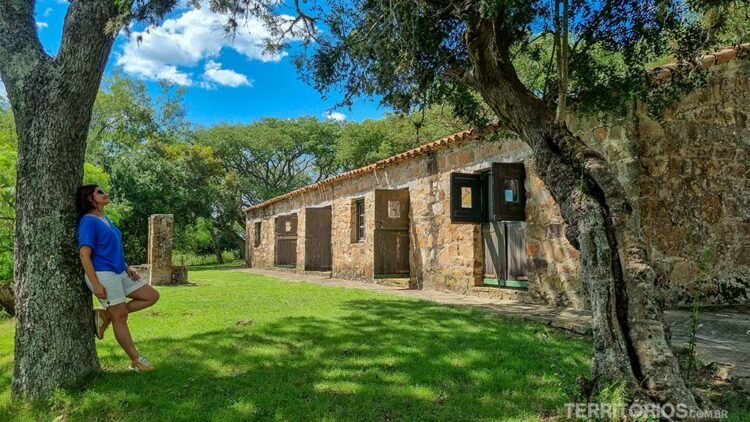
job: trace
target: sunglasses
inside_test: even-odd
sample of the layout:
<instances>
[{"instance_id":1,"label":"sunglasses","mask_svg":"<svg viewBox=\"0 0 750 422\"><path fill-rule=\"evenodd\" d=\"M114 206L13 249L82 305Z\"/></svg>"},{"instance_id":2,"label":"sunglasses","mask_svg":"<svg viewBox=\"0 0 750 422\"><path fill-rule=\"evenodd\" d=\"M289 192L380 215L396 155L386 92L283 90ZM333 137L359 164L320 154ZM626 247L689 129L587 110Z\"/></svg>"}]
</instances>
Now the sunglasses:
<instances>
[{"instance_id":1,"label":"sunglasses","mask_svg":"<svg viewBox=\"0 0 750 422\"><path fill-rule=\"evenodd\" d=\"M94 192L101 195L105 194L105 193L102 189L98 189Z\"/></svg>"}]
</instances>

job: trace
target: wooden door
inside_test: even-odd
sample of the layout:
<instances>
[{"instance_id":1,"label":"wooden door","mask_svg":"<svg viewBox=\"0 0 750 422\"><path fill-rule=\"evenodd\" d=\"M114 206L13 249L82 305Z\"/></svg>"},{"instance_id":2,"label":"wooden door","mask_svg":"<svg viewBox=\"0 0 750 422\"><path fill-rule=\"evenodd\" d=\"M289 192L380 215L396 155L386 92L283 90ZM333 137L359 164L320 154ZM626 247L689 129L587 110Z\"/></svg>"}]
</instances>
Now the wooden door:
<instances>
[{"instance_id":1,"label":"wooden door","mask_svg":"<svg viewBox=\"0 0 750 422\"><path fill-rule=\"evenodd\" d=\"M482 237L484 245L484 278L490 280L503 279L505 276L505 244L504 225L499 222L482 223Z\"/></svg>"},{"instance_id":2,"label":"wooden door","mask_svg":"<svg viewBox=\"0 0 750 422\"><path fill-rule=\"evenodd\" d=\"M331 206L322 208L307 208L305 219L305 270L314 271L330 271L332 266L331 237L332 219Z\"/></svg>"},{"instance_id":3,"label":"wooden door","mask_svg":"<svg viewBox=\"0 0 750 422\"><path fill-rule=\"evenodd\" d=\"M297 223L298 219L296 213L277 217L275 222L276 242L275 265L285 267L296 267Z\"/></svg>"},{"instance_id":4,"label":"wooden door","mask_svg":"<svg viewBox=\"0 0 750 422\"><path fill-rule=\"evenodd\" d=\"M529 262L527 244L526 222L506 222L507 264L507 273L506 280L527 281L527 273L529 269Z\"/></svg>"},{"instance_id":5,"label":"wooden door","mask_svg":"<svg viewBox=\"0 0 750 422\"><path fill-rule=\"evenodd\" d=\"M375 190L374 270L376 277L410 277L410 253L409 222L410 198L408 188L398 190Z\"/></svg>"},{"instance_id":6,"label":"wooden door","mask_svg":"<svg viewBox=\"0 0 750 422\"><path fill-rule=\"evenodd\" d=\"M484 253L484 284L513 287L528 287L527 273L529 269L529 261L527 249L526 222L489 222L482 224L482 233Z\"/></svg>"}]
</instances>

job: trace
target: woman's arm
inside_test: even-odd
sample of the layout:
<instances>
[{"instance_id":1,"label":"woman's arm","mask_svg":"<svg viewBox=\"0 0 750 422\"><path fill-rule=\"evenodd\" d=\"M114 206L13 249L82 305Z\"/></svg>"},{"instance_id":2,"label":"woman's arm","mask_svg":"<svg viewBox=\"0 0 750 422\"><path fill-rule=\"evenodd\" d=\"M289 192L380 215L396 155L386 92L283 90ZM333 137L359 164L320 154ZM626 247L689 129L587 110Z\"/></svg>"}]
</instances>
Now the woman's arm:
<instances>
[{"instance_id":1,"label":"woman's arm","mask_svg":"<svg viewBox=\"0 0 750 422\"><path fill-rule=\"evenodd\" d=\"M91 282L93 288L93 292L95 296L101 299L105 299L107 297L106 290L103 285L99 281L91 259L91 254L92 250L91 247L83 245L80 249L79 255L85 272Z\"/></svg>"}]
</instances>

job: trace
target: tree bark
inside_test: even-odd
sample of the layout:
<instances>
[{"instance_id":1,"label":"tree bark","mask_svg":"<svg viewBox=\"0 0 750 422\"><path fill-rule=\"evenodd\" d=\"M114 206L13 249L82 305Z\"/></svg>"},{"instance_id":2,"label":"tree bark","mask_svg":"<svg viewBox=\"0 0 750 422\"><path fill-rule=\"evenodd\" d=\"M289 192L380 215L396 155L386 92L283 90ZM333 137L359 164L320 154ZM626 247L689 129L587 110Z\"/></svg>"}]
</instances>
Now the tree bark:
<instances>
[{"instance_id":1,"label":"tree bark","mask_svg":"<svg viewBox=\"0 0 750 422\"><path fill-rule=\"evenodd\" d=\"M212 243L217 263L218 265L224 264L223 254L219 244L219 230L214 226L211 231Z\"/></svg>"},{"instance_id":2,"label":"tree bark","mask_svg":"<svg viewBox=\"0 0 750 422\"><path fill-rule=\"evenodd\" d=\"M7 283L0 283L0 310L3 310L10 315L13 316L15 315L15 297L13 289L13 285L12 281Z\"/></svg>"},{"instance_id":3,"label":"tree bark","mask_svg":"<svg viewBox=\"0 0 750 422\"><path fill-rule=\"evenodd\" d=\"M18 136L14 286L16 294L16 333L12 392L14 397L35 399L46 398L55 388L78 383L99 369L93 334L91 295L85 286L76 246L75 190L82 180L85 145L92 108L115 34L104 29L118 12L112 2L99 0L72 0L66 15L60 51L54 59L44 52L36 33L33 1L14 1L0 9L0 70L14 114Z\"/></svg>"},{"instance_id":4,"label":"tree bark","mask_svg":"<svg viewBox=\"0 0 750 422\"><path fill-rule=\"evenodd\" d=\"M615 383L623 383L633 400L642 400L660 403L681 403L696 408L695 399L682 378L678 363L666 340L662 311L658 304L655 283L656 278L631 205L605 159L589 148L563 125L555 122L555 113L547 109L543 102L531 94L518 78L509 58L508 46L502 43L507 38L499 24L463 14L467 27L465 40L473 67L472 74L473 84L503 124L518 134L532 148L534 167L560 206L562 215L568 225L567 238L581 253L583 283L588 292L593 318L593 380L595 391Z\"/></svg>"}]
</instances>

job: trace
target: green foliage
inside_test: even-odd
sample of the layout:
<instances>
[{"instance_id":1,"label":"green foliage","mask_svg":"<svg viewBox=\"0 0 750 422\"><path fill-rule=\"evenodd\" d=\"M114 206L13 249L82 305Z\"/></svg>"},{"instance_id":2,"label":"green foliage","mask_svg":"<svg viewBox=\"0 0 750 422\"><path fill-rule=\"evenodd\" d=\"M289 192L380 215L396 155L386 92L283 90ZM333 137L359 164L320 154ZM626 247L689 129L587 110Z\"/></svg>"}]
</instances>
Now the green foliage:
<instances>
[{"instance_id":1,"label":"green foliage","mask_svg":"<svg viewBox=\"0 0 750 422\"><path fill-rule=\"evenodd\" d=\"M455 117L452 110L439 107L434 107L410 116L390 115L380 120L366 120L361 123L351 122L344 126L336 142L336 159L343 171L363 166L467 128L469 123Z\"/></svg>"},{"instance_id":2,"label":"green foliage","mask_svg":"<svg viewBox=\"0 0 750 422\"><path fill-rule=\"evenodd\" d=\"M8 104L0 103L0 280L13 279L13 259L15 204L15 192L16 176L15 168L17 157L17 138L13 116Z\"/></svg>"},{"instance_id":3,"label":"green foliage","mask_svg":"<svg viewBox=\"0 0 750 422\"><path fill-rule=\"evenodd\" d=\"M550 3L545 1L484 1L464 3L409 1L395 2L374 2L363 0L344 2L333 0L326 9L309 6L316 25L309 25L310 39L317 41L294 59L305 76L323 93L335 88L345 93L343 104L349 104L355 96L381 95L383 103L402 111L420 109L435 104L451 104L456 113L475 122L485 121L476 95L488 82L473 77L477 63L471 60L466 40L467 29L472 28L474 37L493 37L494 58L503 77L511 81L518 76L530 93L544 101L550 110L556 110L558 73L553 40L557 27ZM748 38L748 1L696 0L681 2L619 0L615 1L570 1L569 34L569 77L567 94L581 111L624 111L628 102L637 97L652 105L652 114L657 115L673 96L665 95L674 92L680 94L700 86L694 77L684 78L673 90L646 96L652 88L646 70L650 64L668 57L672 60L691 60L703 52ZM495 110L506 124L507 111Z\"/></svg>"},{"instance_id":4,"label":"green foliage","mask_svg":"<svg viewBox=\"0 0 750 422\"><path fill-rule=\"evenodd\" d=\"M589 342L551 331L540 324L501 318L487 310L442 305L380 293L302 283L293 283L242 272L193 268L190 272L191 287L158 287L162 298L156 306L131 315L128 322L139 350L158 368L151 374L136 374L126 370L128 361L110 331L97 343L99 359L105 372L81 389L61 389L50 402L30 405L10 400L10 382L0 383L0 420L50 421L60 416L67 420L209 420L213 421L266 420L302 421L311 419L332 421L505 420L543 420L571 400L558 386L575 383L575 375L588 372L591 352ZM0 379L9 379L12 370L13 320L0 320ZM539 346L539 335L547 333L547 347ZM552 364L562 369L554 372Z\"/></svg>"},{"instance_id":5,"label":"green foliage","mask_svg":"<svg viewBox=\"0 0 750 422\"><path fill-rule=\"evenodd\" d=\"M132 262L145 262L148 231L148 217L153 214L173 214L175 227L178 231L186 228L199 217L208 217L211 213L210 202L214 195L216 182L219 172L219 163L214 157L210 148L184 144L166 144L150 143L136 151L114 160L112 166L113 194L114 198L124 198L130 205L130 211L121 221L121 230L128 235L123 238L127 258Z\"/></svg>"},{"instance_id":6,"label":"green foliage","mask_svg":"<svg viewBox=\"0 0 750 422\"><path fill-rule=\"evenodd\" d=\"M191 267L211 265L218 265L216 253L197 254L190 252L186 252L176 251L173 255L173 263L176 265L185 265ZM241 266L245 264L245 260L240 260L238 256L234 251L228 250L223 250L222 255L223 265Z\"/></svg>"},{"instance_id":7,"label":"green foliage","mask_svg":"<svg viewBox=\"0 0 750 422\"><path fill-rule=\"evenodd\" d=\"M114 204L107 209L122 231L127 260L133 263L145 262L148 231L148 217L153 214L162 213L175 214L175 232L178 239L199 217L209 217L212 211L211 199L215 196L217 182L221 176L221 167L211 148L190 143L191 128L186 120L182 100L185 90L163 83L161 94L153 99L147 95L145 83L128 79L116 73L108 80L104 89L100 91L94 109L87 150L87 160L98 164L111 177L102 179L110 188Z\"/></svg>"},{"instance_id":8,"label":"green foliage","mask_svg":"<svg viewBox=\"0 0 750 422\"><path fill-rule=\"evenodd\" d=\"M254 204L328 177L334 174L338 169L334 160L334 147L340 124L332 122L323 122L311 117L304 117L290 120L267 118L248 125L236 125L222 124L195 132L195 143L212 147L217 157L223 164L226 171L236 177L225 180L227 186L235 185L241 190L243 203Z\"/></svg>"}]
</instances>

